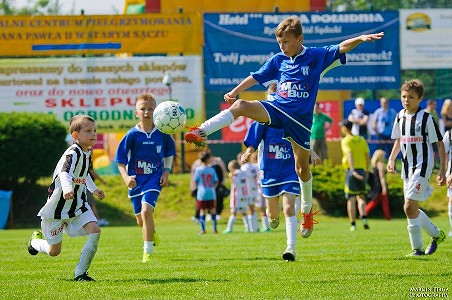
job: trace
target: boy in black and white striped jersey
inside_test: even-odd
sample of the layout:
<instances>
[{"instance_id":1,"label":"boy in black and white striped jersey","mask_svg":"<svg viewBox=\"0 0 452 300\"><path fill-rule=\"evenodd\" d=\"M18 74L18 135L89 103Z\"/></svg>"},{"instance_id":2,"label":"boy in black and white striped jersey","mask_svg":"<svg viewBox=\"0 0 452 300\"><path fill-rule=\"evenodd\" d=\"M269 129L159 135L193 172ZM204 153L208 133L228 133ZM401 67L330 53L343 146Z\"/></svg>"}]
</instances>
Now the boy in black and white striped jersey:
<instances>
[{"instance_id":1,"label":"boy in black and white striped jersey","mask_svg":"<svg viewBox=\"0 0 452 300\"><path fill-rule=\"evenodd\" d=\"M52 184L49 186L47 202L37 215L42 218L41 225L42 231L35 231L28 243L28 250L31 255L35 255L39 252L55 257L61 253L63 231L71 237L89 235L82 250L79 261L75 269L74 281L95 281L87 275L87 271L96 253L100 235L100 228L87 200L87 189L99 198L104 198L104 192L96 187L88 172L91 161L91 153L90 148L96 143L96 127L94 119L86 115L77 115L70 120L70 131L75 143L66 150L60 159L54 171Z\"/></svg>"},{"instance_id":2,"label":"boy in black and white striped jersey","mask_svg":"<svg viewBox=\"0 0 452 300\"><path fill-rule=\"evenodd\" d=\"M441 134L437 125L430 114L419 107L424 93L424 88L421 81L414 79L404 83L401 88L401 101L404 108L397 114L392 133L392 139L396 139L387 166L388 172L395 174L395 160L401 149L402 155L402 177L404 181L404 195L405 199L404 208L408 223L408 230L412 251L408 256L430 255L436 251L437 247L445 238L445 233L433 224L429 218L419 207L419 201L425 201L431 194L432 190L429 181L434 166L433 143L437 143L440 159L440 169L436 180L438 185L445 185L445 150ZM424 253L422 244L421 227L432 237L432 241Z\"/></svg>"}]
</instances>

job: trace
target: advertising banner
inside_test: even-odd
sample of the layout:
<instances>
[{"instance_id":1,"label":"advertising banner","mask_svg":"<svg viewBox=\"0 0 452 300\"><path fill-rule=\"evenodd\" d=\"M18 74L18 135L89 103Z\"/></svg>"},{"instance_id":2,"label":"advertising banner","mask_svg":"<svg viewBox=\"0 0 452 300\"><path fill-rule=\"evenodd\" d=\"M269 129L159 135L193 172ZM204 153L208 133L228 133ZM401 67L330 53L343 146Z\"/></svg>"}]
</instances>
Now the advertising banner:
<instances>
[{"instance_id":1,"label":"advertising banner","mask_svg":"<svg viewBox=\"0 0 452 300\"><path fill-rule=\"evenodd\" d=\"M0 16L0 56L36 56L113 53L151 54L174 53L200 53L202 41L201 15L196 13L186 13L182 14L152 14L103 16L98 15L90 16L83 15L79 16Z\"/></svg>"},{"instance_id":2,"label":"advertising banner","mask_svg":"<svg viewBox=\"0 0 452 300\"><path fill-rule=\"evenodd\" d=\"M402 9L400 12L400 37L401 59L401 66L402 70L417 69L452 69L452 9Z\"/></svg>"},{"instance_id":3,"label":"advertising banner","mask_svg":"<svg viewBox=\"0 0 452 300\"><path fill-rule=\"evenodd\" d=\"M187 125L192 126L204 120L201 56L181 56L167 57L153 56L147 57L118 58L114 57L100 58L60 58L38 59L7 59L1 60L0 71L0 112L23 111L53 113L66 124L75 114L88 114L96 120L99 132L122 130L125 131L137 123L135 116L135 100L142 93L153 93L158 103L171 99L180 103L187 110ZM166 72L172 76L172 83L169 87L161 82Z\"/></svg>"},{"instance_id":4,"label":"advertising banner","mask_svg":"<svg viewBox=\"0 0 452 300\"><path fill-rule=\"evenodd\" d=\"M388 12L338 13L290 13L278 14L274 13L204 14L204 31L205 39L204 52L205 86L206 90L230 90L252 72L257 71L264 62L280 51L274 35L274 30L283 19L292 15L298 16L303 24L304 46L310 47L317 46L326 46L340 43L346 39L369 33L386 32L382 40L372 43L364 43L360 45L347 55L347 64L331 70L321 79L320 89L386 89L399 88L400 78L399 45L399 20L397 11Z\"/></svg>"},{"instance_id":5,"label":"advertising banner","mask_svg":"<svg viewBox=\"0 0 452 300\"><path fill-rule=\"evenodd\" d=\"M222 140L229 142L238 142L242 143L249 128L254 121L254 120L241 116L240 116L232 123L226 127L222 128ZM221 111L227 109L232 105L225 103L221 103L220 106Z\"/></svg>"},{"instance_id":6,"label":"advertising banner","mask_svg":"<svg viewBox=\"0 0 452 300\"><path fill-rule=\"evenodd\" d=\"M320 110L327 115L333 120L328 131L325 132L325 137L328 141L329 140L340 138L340 131L339 124L338 120L342 120L339 111L339 101L335 100L330 100L332 101L325 101L319 102L318 101Z\"/></svg>"}]
</instances>

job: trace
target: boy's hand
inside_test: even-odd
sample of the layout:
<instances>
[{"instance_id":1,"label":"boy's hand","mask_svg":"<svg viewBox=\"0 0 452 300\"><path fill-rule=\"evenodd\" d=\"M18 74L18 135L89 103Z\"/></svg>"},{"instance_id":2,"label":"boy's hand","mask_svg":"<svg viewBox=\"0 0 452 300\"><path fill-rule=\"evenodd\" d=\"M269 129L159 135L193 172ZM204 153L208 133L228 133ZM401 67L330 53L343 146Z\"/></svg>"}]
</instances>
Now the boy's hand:
<instances>
[{"instance_id":1,"label":"boy's hand","mask_svg":"<svg viewBox=\"0 0 452 300\"><path fill-rule=\"evenodd\" d=\"M169 173L165 170L162 175L160 179L160 186L162 186L163 187L168 185L168 181Z\"/></svg>"},{"instance_id":2,"label":"boy's hand","mask_svg":"<svg viewBox=\"0 0 452 300\"><path fill-rule=\"evenodd\" d=\"M316 152L311 149L310 151L311 157L311 161L314 167L319 164L320 164L321 160L320 162L320 158L319 156Z\"/></svg>"},{"instance_id":3,"label":"boy's hand","mask_svg":"<svg viewBox=\"0 0 452 300\"><path fill-rule=\"evenodd\" d=\"M231 96L233 95L229 92L230 93L226 93L224 96L225 103L226 102L230 104L232 104L236 99L236 97L235 96Z\"/></svg>"},{"instance_id":4,"label":"boy's hand","mask_svg":"<svg viewBox=\"0 0 452 300\"><path fill-rule=\"evenodd\" d=\"M395 174L397 173L395 169L395 161L393 160L389 160L387 164L387 172L390 173Z\"/></svg>"},{"instance_id":5,"label":"boy's hand","mask_svg":"<svg viewBox=\"0 0 452 300\"><path fill-rule=\"evenodd\" d=\"M437 183L437 185L441 186L446 184L446 178L443 170L440 170L438 174L436 179Z\"/></svg>"},{"instance_id":6,"label":"boy's hand","mask_svg":"<svg viewBox=\"0 0 452 300\"><path fill-rule=\"evenodd\" d=\"M240 159L242 165L243 164L244 164L248 162L250 158L251 153L250 153L247 151L243 153Z\"/></svg>"},{"instance_id":7,"label":"boy's hand","mask_svg":"<svg viewBox=\"0 0 452 300\"><path fill-rule=\"evenodd\" d=\"M447 183L448 188L451 188L452 184L452 174L448 176L446 180L446 185Z\"/></svg>"},{"instance_id":8,"label":"boy's hand","mask_svg":"<svg viewBox=\"0 0 452 300\"><path fill-rule=\"evenodd\" d=\"M384 32L382 32L378 33L365 35L361 35L360 37L363 42L372 42L376 40L380 40L384 35Z\"/></svg>"},{"instance_id":9,"label":"boy's hand","mask_svg":"<svg viewBox=\"0 0 452 300\"><path fill-rule=\"evenodd\" d=\"M127 187L132 189L137 186L136 182L135 177L136 179L136 175L131 175L133 176L128 176L126 179L126 183Z\"/></svg>"},{"instance_id":10,"label":"boy's hand","mask_svg":"<svg viewBox=\"0 0 452 300\"><path fill-rule=\"evenodd\" d=\"M66 200L72 200L74 197L74 192L72 189L72 191L65 193L64 192L63 198Z\"/></svg>"},{"instance_id":11,"label":"boy's hand","mask_svg":"<svg viewBox=\"0 0 452 300\"><path fill-rule=\"evenodd\" d=\"M100 199L102 199L106 196L105 195L103 190L96 189L93 193L93 195L97 196L99 200Z\"/></svg>"},{"instance_id":12,"label":"boy's hand","mask_svg":"<svg viewBox=\"0 0 452 300\"><path fill-rule=\"evenodd\" d=\"M362 176L355 171L353 171L352 173L352 177L353 176L360 181L363 181L365 178L366 177Z\"/></svg>"}]
</instances>

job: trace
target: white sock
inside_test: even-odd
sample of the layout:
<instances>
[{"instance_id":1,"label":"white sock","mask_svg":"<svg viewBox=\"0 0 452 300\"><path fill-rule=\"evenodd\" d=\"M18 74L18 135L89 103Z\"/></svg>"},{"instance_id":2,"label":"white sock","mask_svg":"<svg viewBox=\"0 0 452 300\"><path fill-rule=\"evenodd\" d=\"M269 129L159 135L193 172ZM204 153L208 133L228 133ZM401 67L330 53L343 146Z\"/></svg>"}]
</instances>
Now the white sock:
<instances>
[{"instance_id":1,"label":"white sock","mask_svg":"<svg viewBox=\"0 0 452 300\"><path fill-rule=\"evenodd\" d=\"M287 217L285 218L286 228L287 246L289 246L293 249L295 248L297 231L297 225L298 225L296 216L291 216L293 217Z\"/></svg>"},{"instance_id":2,"label":"white sock","mask_svg":"<svg viewBox=\"0 0 452 300\"><path fill-rule=\"evenodd\" d=\"M43 239L32 239L31 242L31 246L36 250L40 252L45 254L49 254L49 249L50 247L47 241Z\"/></svg>"},{"instance_id":3,"label":"white sock","mask_svg":"<svg viewBox=\"0 0 452 300\"><path fill-rule=\"evenodd\" d=\"M247 215L247 218L249 226L249 232L253 232L255 231L254 226L254 224L253 215Z\"/></svg>"},{"instance_id":4,"label":"white sock","mask_svg":"<svg viewBox=\"0 0 452 300\"><path fill-rule=\"evenodd\" d=\"M222 111L216 115L202 123L199 127L205 131L207 135L209 135L229 125L234 121L234 117L231 112L227 109Z\"/></svg>"},{"instance_id":5,"label":"white sock","mask_svg":"<svg viewBox=\"0 0 452 300\"><path fill-rule=\"evenodd\" d=\"M266 216L262 216L261 221L262 226L264 229L265 230L269 229L270 227L269 228L269 223L268 216L264 215Z\"/></svg>"},{"instance_id":6,"label":"white sock","mask_svg":"<svg viewBox=\"0 0 452 300\"><path fill-rule=\"evenodd\" d=\"M86 242L84 246L80 255L80 258L75 270L75 277L79 276L86 272L89 268L94 257L96 253L100 237L100 233L91 233L93 234L89 234Z\"/></svg>"},{"instance_id":7,"label":"white sock","mask_svg":"<svg viewBox=\"0 0 452 300\"><path fill-rule=\"evenodd\" d=\"M235 223L236 217L233 215L231 215L228 220L227 229L227 230L232 231L233 229L233 227Z\"/></svg>"},{"instance_id":8,"label":"white sock","mask_svg":"<svg viewBox=\"0 0 452 300\"><path fill-rule=\"evenodd\" d=\"M418 219L420 219L421 226L427 233L429 235L432 237L439 237L440 233L439 229L433 224L428 216L420 209L419 210L419 214Z\"/></svg>"},{"instance_id":9,"label":"white sock","mask_svg":"<svg viewBox=\"0 0 452 300\"><path fill-rule=\"evenodd\" d=\"M415 249L423 251L422 237L421 234L421 222L419 216L417 218L413 219L407 219L408 223L407 229L408 229L409 236L412 249L415 250Z\"/></svg>"},{"instance_id":10,"label":"white sock","mask_svg":"<svg viewBox=\"0 0 452 300\"><path fill-rule=\"evenodd\" d=\"M303 204L303 213L307 214L311 211L312 205L312 173L309 174L311 175L309 180L305 182L303 181L299 178L299 181L301 189L301 193Z\"/></svg>"},{"instance_id":11,"label":"white sock","mask_svg":"<svg viewBox=\"0 0 452 300\"><path fill-rule=\"evenodd\" d=\"M246 215L245 214L242 218L245 228L245 229L246 232L250 232L251 231L251 227L249 222L248 221L248 216Z\"/></svg>"},{"instance_id":12,"label":"white sock","mask_svg":"<svg viewBox=\"0 0 452 300\"><path fill-rule=\"evenodd\" d=\"M253 224L252 222L253 226L253 231L255 232L259 232L259 225L258 216L257 212L254 212L252 218Z\"/></svg>"},{"instance_id":13,"label":"white sock","mask_svg":"<svg viewBox=\"0 0 452 300\"><path fill-rule=\"evenodd\" d=\"M448 206L448 212L450 224L451 229L452 231L452 206L451 201L449 201Z\"/></svg>"},{"instance_id":14,"label":"white sock","mask_svg":"<svg viewBox=\"0 0 452 300\"><path fill-rule=\"evenodd\" d=\"M144 253L148 253L151 254L153 253L154 245L154 241L144 241L144 248L143 246Z\"/></svg>"}]
</instances>

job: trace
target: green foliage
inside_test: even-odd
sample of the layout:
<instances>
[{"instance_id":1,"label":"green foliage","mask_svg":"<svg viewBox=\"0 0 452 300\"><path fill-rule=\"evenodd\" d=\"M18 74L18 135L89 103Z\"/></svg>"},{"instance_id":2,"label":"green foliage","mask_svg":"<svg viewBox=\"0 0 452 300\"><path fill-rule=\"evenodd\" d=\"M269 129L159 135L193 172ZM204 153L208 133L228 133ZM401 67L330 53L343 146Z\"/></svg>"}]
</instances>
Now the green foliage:
<instances>
[{"instance_id":1,"label":"green foliage","mask_svg":"<svg viewBox=\"0 0 452 300\"><path fill-rule=\"evenodd\" d=\"M52 173L58 160L66 148L65 135L66 137L66 127L52 115L41 113L14 113L0 113L0 183L4 185L17 183L19 179L24 179L26 182L33 183L40 177L47 176Z\"/></svg>"},{"instance_id":2,"label":"green foliage","mask_svg":"<svg viewBox=\"0 0 452 300\"><path fill-rule=\"evenodd\" d=\"M37 0L27 1L29 2L27 6L20 7L16 7L11 4L11 1L7 0L0 0L0 15L60 15L62 14L61 10L62 6L58 0Z\"/></svg>"},{"instance_id":3,"label":"green foliage","mask_svg":"<svg viewBox=\"0 0 452 300\"><path fill-rule=\"evenodd\" d=\"M347 215L346 206L346 201L344 192L345 172L341 165L333 166L331 162L326 162L323 164L311 169L313 176L313 195L317 200L321 209L325 211L327 214L335 216L343 216ZM389 183L389 194L391 213L395 216L399 216L403 215L403 211L401 209L403 206L403 183L399 176L394 176ZM378 215L379 211L374 214Z\"/></svg>"},{"instance_id":4,"label":"green foliage","mask_svg":"<svg viewBox=\"0 0 452 300\"><path fill-rule=\"evenodd\" d=\"M242 218L238 218L232 234L211 234L211 222L207 223L207 235L198 236L199 225L188 221L156 221L156 227L162 243L154 249L152 261L148 264L141 263L143 245L140 228L136 225L127 227L103 227L97 252L88 273L97 281L93 283L80 283L72 281L73 272L87 237L75 238L63 236L62 253L57 257L40 254L32 256L27 253L26 244L33 230L0 230L0 251L2 258L0 277L3 286L1 299L62 299L70 295L70 299L380 299L436 298L432 296L422 296L418 289L433 289L427 295L439 294L443 288L449 295L452 280L451 263L452 249L448 240L440 244L435 255L409 259L405 257L410 248L405 219L386 220L369 220L371 230L364 230L358 220L358 231L350 232L348 221L344 218L331 218L320 216L310 239L302 239L298 234L296 247L297 261L288 263L282 260L281 255L286 246L285 226L283 220L276 230L267 233L249 234L243 233ZM436 218L431 220L444 230L448 230L448 218ZM218 228L221 232L226 226L226 220L221 220ZM428 243L427 235L423 234L425 247ZM435 296L439 299L448 297Z\"/></svg>"}]
</instances>

